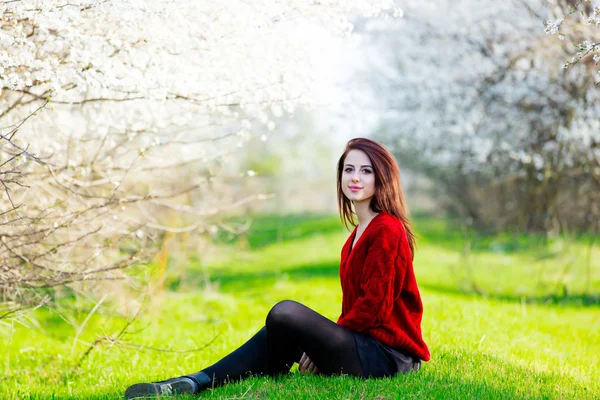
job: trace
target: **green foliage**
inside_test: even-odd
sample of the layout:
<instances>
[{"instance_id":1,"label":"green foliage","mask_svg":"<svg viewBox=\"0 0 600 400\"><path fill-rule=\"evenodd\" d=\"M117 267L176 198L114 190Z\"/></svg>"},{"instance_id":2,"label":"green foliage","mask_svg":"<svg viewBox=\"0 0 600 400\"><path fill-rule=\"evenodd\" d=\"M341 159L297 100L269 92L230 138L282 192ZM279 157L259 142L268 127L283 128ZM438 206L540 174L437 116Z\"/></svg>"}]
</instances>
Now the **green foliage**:
<instances>
[{"instance_id":1,"label":"green foliage","mask_svg":"<svg viewBox=\"0 0 600 400\"><path fill-rule=\"evenodd\" d=\"M247 240L250 249L256 249L273 244L291 241L317 235L324 235L336 232L339 233L345 229L340 223L340 218L336 216L314 214L312 215L291 215L287 216L281 215L259 215L250 218L251 224L248 231L240 235L232 235L226 231L220 231L217 237L216 243L229 243L231 244L238 243L243 240ZM234 222L242 223L247 220L237 218L233 218Z\"/></svg>"},{"instance_id":2,"label":"green foliage","mask_svg":"<svg viewBox=\"0 0 600 400\"><path fill-rule=\"evenodd\" d=\"M326 378L293 374L276 379L256 378L209 391L195 398L344 399L406 398L475 399L522 398L591 399L600 397L600 367L594 357L600 352L599 303L592 295L600 290L600 255L593 249L590 285L578 265L586 265L587 241L570 241L567 254L557 243L540 243L533 237L481 237L471 233L472 250L465 256L465 238L449 221L418 216L414 226L420 237L415 267L425 307L423 333L432 353L432 361L425 364L419 373L378 380L360 380L347 377ZM128 330L133 333L120 338L131 347L99 341L86 358L83 353L102 335L112 335L123 327L125 319L108 315L103 306L88 320L89 309L77 308L69 315L76 327L88 319L75 342L76 329L54 310L37 311L36 320L0 326L0 347L4 356L0 368L0 399L119 399L127 386L138 381L158 380L195 371L221 358L259 330L270 307L279 300L295 299L334 320L340 312L341 296L337 273L340 249L348 234L336 216L257 216L248 235L249 250L238 249L237 242L222 244L222 256L204 266L194 256L179 284L168 284L164 293L149 300L145 313ZM557 277L570 284L568 294L555 290ZM575 266L563 275L565 258L571 258ZM202 350L181 353L156 350ZM513 247L493 244L514 243Z\"/></svg>"}]
</instances>

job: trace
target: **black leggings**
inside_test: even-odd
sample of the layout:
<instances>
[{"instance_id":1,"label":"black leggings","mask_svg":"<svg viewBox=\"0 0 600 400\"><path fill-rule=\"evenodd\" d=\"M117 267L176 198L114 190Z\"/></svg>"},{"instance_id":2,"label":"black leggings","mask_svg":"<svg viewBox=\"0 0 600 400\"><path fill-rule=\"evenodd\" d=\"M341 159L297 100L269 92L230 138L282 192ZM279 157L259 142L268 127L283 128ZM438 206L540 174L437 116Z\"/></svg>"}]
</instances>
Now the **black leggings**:
<instances>
[{"instance_id":1,"label":"black leggings","mask_svg":"<svg viewBox=\"0 0 600 400\"><path fill-rule=\"evenodd\" d=\"M353 333L296 301L286 300L276 304L267 315L265 327L240 347L213 365L201 371L213 379L213 386L219 386L230 380L239 380L254 375L267 375L272 376L289 372L294 363L299 361L304 351L322 374L332 375L341 373L356 376L362 376L362 368ZM194 377L194 373L188 376Z\"/></svg>"}]
</instances>

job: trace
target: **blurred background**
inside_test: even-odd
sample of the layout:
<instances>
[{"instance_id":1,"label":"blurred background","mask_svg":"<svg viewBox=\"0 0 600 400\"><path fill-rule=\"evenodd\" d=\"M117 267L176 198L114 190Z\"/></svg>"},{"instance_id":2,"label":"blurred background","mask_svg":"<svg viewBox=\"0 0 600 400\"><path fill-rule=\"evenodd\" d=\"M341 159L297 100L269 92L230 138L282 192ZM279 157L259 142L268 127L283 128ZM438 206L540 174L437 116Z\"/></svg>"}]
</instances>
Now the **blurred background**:
<instances>
[{"instance_id":1,"label":"blurred background","mask_svg":"<svg viewBox=\"0 0 600 400\"><path fill-rule=\"evenodd\" d=\"M337 318L340 295L337 274L340 250L348 235L336 212L336 163L348 139L367 136L380 142L394 153L401 170L402 185L418 236L415 266L426 308L453 301L439 296L464 295L511 304L567 307L588 327L600 322L591 314L600 304L600 44L600 7L586 1L548 0L491 2L481 0L304 2L235 2L224 8L210 2L102 2L87 0L65 4L55 1L0 2L0 197L0 337L7 349L6 376L13 383L55 347L64 365L44 378L55 384L85 367L97 349L158 347L171 352L200 345L183 340L175 345L155 326L135 336L133 326L142 320L159 326L164 315L182 312L181 302L197 305L180 322L193 320L231 332L249 333L275 301L291 297L308 302L333 319ZM430 339L445 342L440 318L424 327ZM583 355L599 335L594 327L580 343ZM573 374L584 380L598 371L587 363ZM215 346L215 359L232 346L227 341ZM181 359L170 353L164 364L181 365ZM119 385L109 378L96 389ZM197 311L210 302L216 313ZM114 363L116 359L98 358L95 363Z\"/></svg>"}]
</instances>

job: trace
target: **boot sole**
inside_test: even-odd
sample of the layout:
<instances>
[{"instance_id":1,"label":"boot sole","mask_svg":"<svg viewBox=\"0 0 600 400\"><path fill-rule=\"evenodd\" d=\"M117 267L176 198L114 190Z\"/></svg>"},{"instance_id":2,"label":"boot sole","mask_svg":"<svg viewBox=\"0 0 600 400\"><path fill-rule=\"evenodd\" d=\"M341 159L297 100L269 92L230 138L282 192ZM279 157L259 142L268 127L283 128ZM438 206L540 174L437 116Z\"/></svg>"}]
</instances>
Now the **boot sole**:
<instances>
[{"instance_id":1,"label":"boot sole","mask_svg":"<svg viewBox=\"0 0 600 400\"><path fill-rule=\"evenodd\" d=\"M166 397L184 394L194 394L194 388L190 382L184 381L178 381L180 382L168 383L143 383L135 384L126 389L125 394L125 398L128 400L133 399L156 398Z\"/></svg>"}]
</instances>

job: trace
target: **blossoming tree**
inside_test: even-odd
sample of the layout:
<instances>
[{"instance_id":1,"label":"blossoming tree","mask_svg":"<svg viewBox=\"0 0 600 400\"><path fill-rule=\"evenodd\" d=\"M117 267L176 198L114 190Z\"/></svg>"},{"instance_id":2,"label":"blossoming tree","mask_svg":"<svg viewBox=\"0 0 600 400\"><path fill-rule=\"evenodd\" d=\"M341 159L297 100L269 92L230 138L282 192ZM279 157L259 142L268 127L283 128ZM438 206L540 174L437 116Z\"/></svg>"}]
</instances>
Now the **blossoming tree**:
<instances>
[{"instance_id":1,"label":"blossoming tree","mask_svg":"<svg viewBox=\"0 0 600 400\"><path fill-rule=\"evenodd\" d=\"M600 93L596 84L600 79L596 73L596 58L581 55L579 64L576 59L566 71L559 67L570 50L563 42L546 35L540 27L540 19L553 13L556 2L499 2L483 7L481 2L472 0L436 2L435 6L408 1L401 4L406 14L401 24L374 21L366 24L375 42L387 44L374 50L379 54L389 54L375 81L386 114L382 121L379 137L395 146L400 162L428 175L446 199L445 205L468 221L483 228L495 229L519 226L527 230L553 232L569 229L598 230L600 181Z\"/></svg>"},{"instance_id":2,"label":"blossoming tree","mask_svg":"<svg viewBox=\"0 0 600 400\"><path fill-rule=\"evenodd\" d=\"M371 17L394 14L391 0L305 1L185 1L15 0L0 2L0 191L2 198L0 220L0 318L17 315L23 307L34 307L52 300L55 288L85 289L94 280L126 279L125 269L148 260L162 232L215 231L220 212L265 194L240 199L232 189L241 177L235 166L235 152L253 134L264 134L275 127L270 117L292 112L298 105L311 105L311 71L306 49L312 42L311 29L319 25L337 34L350 34L352 27L346 16L359 14ZM169 219L176 212L181 223L175 227Z\"/></svg>"},{"instance_id":3,"label":"blossoming tree","mask_svg":"<svg viewBox=\"0 0 600 400\"><path fill-rule=\"evenodd\" d=\"M577 50L571 60L567 60L563 65L565 69L578 63L583 60L589 62L594 62L597 66L600 61L600 40L597 39L598 31L600 27L600 4L592 4L591 0L564 1L556 0L551 2L553 15L552 19L545 20L545 33L551 35L556 35L560 40L568 42ZM600 77L600 70L597 75Z\"/></svg>"}]
</instances>

